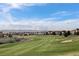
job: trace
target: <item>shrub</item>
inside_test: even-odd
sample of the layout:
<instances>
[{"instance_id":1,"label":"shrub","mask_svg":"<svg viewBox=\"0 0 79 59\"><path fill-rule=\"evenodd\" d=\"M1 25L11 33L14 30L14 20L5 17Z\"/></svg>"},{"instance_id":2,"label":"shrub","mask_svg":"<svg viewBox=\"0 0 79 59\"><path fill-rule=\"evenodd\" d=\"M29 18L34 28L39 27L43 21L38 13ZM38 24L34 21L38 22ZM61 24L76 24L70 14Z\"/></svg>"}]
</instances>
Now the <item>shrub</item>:
<instances>
[{"instance_id":1,"label":"shrub","mask_svg":"<svg viewBox=\"0 0 79 59\"><path fill-rule=\"evenodd\" d=\"M20 42L22 40L20 38L16 38L15 40L16 42Z\"/></svg>"},{"instance_id":2,"label":"shrub","mask_svg":"<svg viewBox=\"0 0 79 59\"><path fill-rule=\"evenodd\" d=\"M27 38L23 38L11 37L3 37L5 38L0 38L0 44L11 43L19 42L23 42L27 40L27 41L31 40L29 38L25 39Z\"/></svg>"}]
</instances>

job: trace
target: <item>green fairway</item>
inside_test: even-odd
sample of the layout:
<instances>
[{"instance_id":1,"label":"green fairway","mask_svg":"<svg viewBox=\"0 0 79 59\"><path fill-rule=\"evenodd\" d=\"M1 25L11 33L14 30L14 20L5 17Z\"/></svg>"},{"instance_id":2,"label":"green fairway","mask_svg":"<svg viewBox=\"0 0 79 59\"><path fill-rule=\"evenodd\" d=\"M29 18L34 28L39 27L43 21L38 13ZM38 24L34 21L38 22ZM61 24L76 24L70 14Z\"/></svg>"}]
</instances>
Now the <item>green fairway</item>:
<instances>
[{"instance_id":1,"label":"green fairway","mask_svg":"<svg viewBox=\"0 0 79 59\"><path fill-rule=\"evenodd\" d=\"M22 36L23 37L32 39L29 41L22 42L10 43L4 44L0 44L0 55L13 56L52 56L57 55L55 56L60 55L66 55L64 56L69 55L79 55L79 36L75 36L75 35L67 37L60 36L56 35L33 35L29 36ZM21 36L17 36L20 37L21 37ZM67 42L64 42L65 41Z\"/></svg>"}]
</instances>

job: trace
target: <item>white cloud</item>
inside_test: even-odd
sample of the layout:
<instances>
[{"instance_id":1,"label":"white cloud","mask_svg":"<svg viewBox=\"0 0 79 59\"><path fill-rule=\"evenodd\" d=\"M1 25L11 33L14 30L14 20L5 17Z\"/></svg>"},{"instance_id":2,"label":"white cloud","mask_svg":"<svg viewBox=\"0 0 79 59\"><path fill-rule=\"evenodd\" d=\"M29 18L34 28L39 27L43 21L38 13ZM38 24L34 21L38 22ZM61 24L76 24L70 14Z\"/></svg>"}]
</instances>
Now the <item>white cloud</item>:
<instances>
[{"instance_id":1,"label":"white cloud","mask_svg":"<svg viewBox=\"0 0 79 59\"><path fill-rule=\"evenodd\" d=\"M17 8L17 9L22 7L23 6L24 6L29 7L27 6L31 7L29 6L34 6L38 4L28 3L8 3L7 5L12 8Z\"/></svg>"},{"instance_id":2,"label":"white cloud","mask_svg":"<svg viewBox=\"0 0 79 59\"><path fill-rule=\"evenodd\" d=\"M62 17L74 15L77 16L79 17L78 15L79 13L79 11L74 11L76 12L70 11L59 11L55 13L52 13L50 16L54 17L52 16L57 17Z\"/></svg>"},{"instance_id":3,"label":"white cloud","mask_svg":"<svg viewBox=\"0 0 79 59\"><path fill-rule=\"evenodd\" d=\"M37 18L31 19L23 19L15 22L14 19L16 19L16 18L12 16L9 12L6 12L3 14L4 18L5 19L0 22L0 30L5 29L9 29L10 30L11 29L20 30L18 29L23 30L65 30L72 29L79 28L79 19L70 19L59 21L56 20L56 18L47 18L41 19Z\"/></svg>"},{"instance_id":4,"label":"white cloud","mask_svg":"<svg viewBox=\"0 0 79 59\"><path fill-rule=\"evenodd\" d=\"M2 11L8 12L12 9L14 8L17 9L22 9L23 6L27 7L36 6L42 6L46 5L46 3L40 4L42 3L6 3L5 5L6 7L1 9L4 10Z\"/></svg>"},{"instance_id":5,"label":"white cloud","mask_svg":"<svg viewBox=\"0 0 79 59\"><path fill-rule=\"evenodd\" d=\"M52 16L57 16L55 15L64 16L71 15L73 14L67 11L60 11L52 14L50 15Z\"/></svg>"},{"instance_id":6,"label":"white cloud","mask_svg":"<svg viewBox=\"0 0 79 59\"><path fill-rule=\"evenodd\" d=\"M26 30L24 29L29 30L65 30L79 28L79 22L78 24L79 20L79 19L70 19L61 21L57 21L57 19L55 18L47 18L41 19L37 18L33 19L23 19L15 22L14 19L17 19L11 15L9 11L14 8L19 9L21 9L22 6L33 6L37 4L8 4L7 7L1 9L3 10L0 12L3 16L4 19L0 22L0 30L5 29L12 29L19 30L17 29ZM64 14L65 15L66 14L67 15L65 11L64 11L60 14ZM55 14L59 14L61 13L57 13Z\"/></svg>"},{"instance_id":7,"label":"white cloud","mask_svg":"<svg viewBox=\"0 0 79 59\"><path fill-rule=\"evenodd\" d=\"M68 30L72 29L79 28L79 22L78 24L79 20L79 19L72 19L60 21L50 20L48 19L47 21L47 17L45 21L45 19L43 20L44 19L38 20L39 19L35 20L32 20L32 19L25 21L27 20L15 21L17 22L13 21L8 24L8 22L6 21L2 21L5 23L0 24L1 25L0 28L3 29L11 29L20 30L18 29L23 30ZM13 20L12 18L11 20Z\"/></svg>"}]
</instances>

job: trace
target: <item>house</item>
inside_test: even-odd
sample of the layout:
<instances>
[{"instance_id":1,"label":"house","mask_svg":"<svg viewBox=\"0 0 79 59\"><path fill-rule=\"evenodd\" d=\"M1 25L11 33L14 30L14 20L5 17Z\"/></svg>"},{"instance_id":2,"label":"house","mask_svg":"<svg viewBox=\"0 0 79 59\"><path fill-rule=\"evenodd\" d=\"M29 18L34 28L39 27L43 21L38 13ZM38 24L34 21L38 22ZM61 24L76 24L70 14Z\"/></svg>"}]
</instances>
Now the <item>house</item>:
<instances>
[{"instance_id":1,"label":"house","mask_svg":"<svg viewBox=\"0 0 79 59\"><path fill-rule=\"evenodd\" d=\"M72 30L70 31L72 35L79 35L79 29L77 28L78 29Z\"/></svg>"}]
</instances>

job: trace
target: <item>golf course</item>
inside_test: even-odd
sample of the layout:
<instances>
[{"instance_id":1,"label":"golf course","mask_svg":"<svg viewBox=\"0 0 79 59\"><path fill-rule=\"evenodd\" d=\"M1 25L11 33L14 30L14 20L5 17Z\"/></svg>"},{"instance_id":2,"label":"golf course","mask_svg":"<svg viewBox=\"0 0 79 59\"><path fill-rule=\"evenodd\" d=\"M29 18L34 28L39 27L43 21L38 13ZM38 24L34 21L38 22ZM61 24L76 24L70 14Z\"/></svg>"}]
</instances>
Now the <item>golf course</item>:
<instances>
[{"instance_id":1,"label":"golf course","mask_svg":"<svg viewBox=\"0 0 79 59\"><path fill-rule=\"evenodd\" d=\"M67 37L65 37L62 35L63 36L55 35L31 35L27 36L16 36L19 37L29 38L31 40L26 41L28 40L22 42L8 43L4 44L0 44L0 56L78 56L79 54L79 36L75 35L71 35Z\"/></svg>"}]
</instances>

